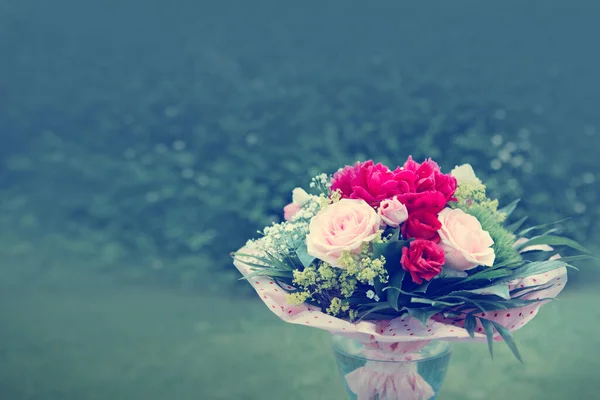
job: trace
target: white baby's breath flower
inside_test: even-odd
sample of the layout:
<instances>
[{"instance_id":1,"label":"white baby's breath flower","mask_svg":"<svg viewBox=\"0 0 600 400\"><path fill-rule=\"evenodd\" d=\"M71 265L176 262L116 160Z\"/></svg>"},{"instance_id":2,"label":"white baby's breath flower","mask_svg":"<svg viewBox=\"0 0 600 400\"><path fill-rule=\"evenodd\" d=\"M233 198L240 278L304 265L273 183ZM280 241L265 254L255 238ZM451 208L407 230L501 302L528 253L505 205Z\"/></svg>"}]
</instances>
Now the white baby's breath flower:
<instances>
[{"instance_id":1,"label":"white baby's breath flower","mask_svg":"<svg viewBox=\"0 0 600 400\"><path fill-rule=\"evenodd\" d=\"M373 290L368 290L366 293L367 298L372 299L377 296Z\"/></svg>"}]
</instances>

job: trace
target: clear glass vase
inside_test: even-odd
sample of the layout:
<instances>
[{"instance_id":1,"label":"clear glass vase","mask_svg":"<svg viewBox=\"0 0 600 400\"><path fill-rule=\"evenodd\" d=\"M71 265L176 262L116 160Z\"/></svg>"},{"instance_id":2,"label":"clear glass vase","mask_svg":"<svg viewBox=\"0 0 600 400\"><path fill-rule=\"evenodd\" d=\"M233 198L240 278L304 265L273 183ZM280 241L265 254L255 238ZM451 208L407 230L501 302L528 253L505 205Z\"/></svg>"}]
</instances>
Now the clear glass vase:
<instances>
[{"instance_id":1,"label":"clear glass vase","mask_svg":"<svg viewBox=\"0 0 600 400\"><path fill-rule=\"evenodd\" d=\"M375 342L365 343L340 335L332 335L332 342L335 358L350 400L426 400L435 399L443 383L448 367L451 355L451 347L447 342L437 341L386 343Z\"/></svg>"}]
</instances>

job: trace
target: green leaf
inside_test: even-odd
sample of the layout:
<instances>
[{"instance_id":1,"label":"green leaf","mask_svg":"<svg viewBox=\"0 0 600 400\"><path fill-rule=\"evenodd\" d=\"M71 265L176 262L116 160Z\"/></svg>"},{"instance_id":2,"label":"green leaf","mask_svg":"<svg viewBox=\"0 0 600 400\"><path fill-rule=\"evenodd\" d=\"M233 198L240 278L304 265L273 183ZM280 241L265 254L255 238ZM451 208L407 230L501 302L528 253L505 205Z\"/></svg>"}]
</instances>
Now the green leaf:
<instances>
[{"instance_id":1,"label":"green leaf","mask_svg":"<svg viewBox=\"0 0 600 400\"><path fill-rule=\"evenodd\" d=\"M560 260L549 260L545 261L535 262L526 263L522 266L514 269L513 272L506 280L513 280L551 271L555 269L560 268L566 265L566 263Z\"/></svg>"},{"instance_id":2,"label":"green leaf","mask_svg":"<svg viewBox=\"0 0 600 400\"><path fill-rule=\"evenodd\" d=\"M433 306L443 305L446 306L459 306L465 303L463 302L449 302L438 300L434 300L423 298L416 297L412 297L410 300L411 303L427 304Z\"/></svg>"},{"instance_id":3,"label":"green leaf","mask_svg":"<svg viewBox=\"0 0 600 400\"><path fill-rule=\"evenodd\" d=\"M434 315L440 312L440 309L431 307L426 308L407 308L408 314L412 317L419 320L425 327L429 319Z\"/></svg>"},{"instance_id":4,"label":"green leaf","mask_svg":"<svg viewBox=\"0 0 600 400\"><path fill-rule=\"evenodd\" d=\"M378 277L374 279L374 288L377 295L381 299L385 298L384 297L384 284L380 281L379 277Z\"/></svg>"},{"instance_id":5,"label":"green leaf","mask_svg":"<svg viewBox=\"0 0 600 400\"><path fill-rule=\"evenodd\" d=\"M510 296L508 284L504 283L501 283L490 286L479 289L471 290L472 293L481 294L490 294L498 296L504 299L510 299Z\"/></svg>"},{"instance_id":6,"label":"green leaf","mask_svg":"<svg viewBox=\"0 0 600 400\"><path fill-rule=\"evenodd\" d=\"M243 263L260 268L277 268L292 271L295 267L275 257L269 253L265 253L264 252L265 256L260 256L242 253L234 253L233 255L234 259ZM238 258L238 256L250 258L258 261L267 265L262 265L245 261Z\"/></svg>"},{"instance_id":7,"label":"green leaf","mask_svg":"<svg viewBox=\"0 0 600 400\"><path fill-rule=\"evenodd\" d=\"M596 257L589 255L575 255L573 256L568 256L562 257L558 260L565 262L568 262L582 260L586 259L589 260L599 261L600 260Z\"/></svg>"},{"instance_id":8,"label":"green leaf","mask_svg":"<svg viewBox=\"0 0 600 400\"><path fill-rule=\"evenodd\" d=\"M509 330L504 327L495 321L491 321L495 328L504 340L512 352L519 361L523 362L522 358L517 347L513 337Z\"/></svg>"},{"instance_id":9,"label":"green leaf","mask_svg":"<svg viewBox=\"0 0 600 400\"><path fill-rule=\"evenodd\" d=\"M516 208L520 201L520 199L517 199L512 202L504 207L500 208L498 211L506 215L506 217L510 216L512 213Z\"/></svg>"},{"instance_id":10,"label":"green leaf","mask_svg":"<svg viewBox=\"0 0 600 400\"><path fill-rule=\"evenodd\" d=\"M394 310L398 311L398 298L400 294L401 289L402 281L404 277L404 270L398 270L395 274L391 276L389 284L390 284L391 288L397 287L397 290L388 291L387 296L387 302Z\"/></svg>"},{"instance_id":11,"label":"green leaf","mask_svg":"<svg viewBox=\"0 0 600 400\"><path fill-rule=\"evenodd\" d=\"M526 216L511 224L505 228L511 232L514 232L519 229L528 218L527 216Z\"/></svg>"},{"instance_id":12,"label":"green leaf","mask_svg":"<svg viewBox=\"0 0 600 400\"><path fill-rule=\"evenodd\" d=\"M575 241L571 239L553 235L543 235L534 237L525 243L519 246L519 249L525 247L535 245L539 245L544 244L554 246L567 246L574 249L586 253L590 252L587 249Z\"/></svg>"},{"instance_id":13,"label":"green leaf","mask_svg":"<svg viewBox=\"0 0 600 400\"><path fill-rule=\"evenodd\" d=\"M531 293L547 289L553 286L553 284L551 283L545 283L547 284L542 284L534 285L523 287L516 288L510 291L511 297L512 298L518 298L521 296ZM515 295L520 295L518 296Z\"/></svg>"},{"instance_id":14,"label":"green leaf","mask_svg":"<svg viewBox=\"0 0 600 400\"><path fill-rule=\"evenodd\" d=\"M494 330L491 321L486 319L480 318L478 319L481 323L487 338L488 347L490 354L490 355L493 360L493 342Z\"/></svg>"},{"instance_id":15,"label":"green leaf","mask_svg":"<svg viewBox=\"0 0 600 400\"><path fill-rule=\"evenodd\" d=\"M304 245L299 246L295 251L298 258L304 267L307 268L311 265L316 258L308 254L306 245L302 244Z\"/></svg>"},{"instance_id":16,"label":"green leaf","mask_svg":"<svg viewBox=\"0 0 600 400\"><path fill-rule=\"evenodd\" d=\"M464 326L468 333L469 333L470 337L474 339L474 335L477 324L476 318L471 314L467 314L465 321Z\"/></svg>"},{"instance_id":17,"label":"green leaf","mask_svg":"<svg viewBox=\"0 0 600 400\"><path fill-rule=\"evenodd\" d=\"M515 308L527 306L532 304L541 302L546 301L551 301L555 299L553 298L544 298L528 300L524 300L519 298L515 298L506 303L509 305L509 308Z\"/></svg>"},{"instance_id":18,"label":"green leaf","mask_svg":"<svg viewBox=\"0 0 600 400\"><path fill-rule=\"evenodd\" d=\"M464 279L461 283L468 282L476 280L491 280L504 277L512 274L510 270L503 268L497 268L499 269L493 268L495 269L484 270L475 274L471 275Z\"/></svg>"},{"instance_id":19,"label":"green leaf","mask_svg":"<svg viewBox=\"0 0 600 400\"><path fill-rule=\"evenodd\" d=\"M386 262L385 266L387 271L391 275L396 271L401 270L400 263L401 256L402 252L402 248L408 244L409 242L401 240L396 241L391 241L384 243L377 243L373 244L373 258L378 258L382 256L385 258Z\"/></svg>"},{"instance_id":20,"label":"green leaf","mask_svg":"<svg viewBox=\"0 0 600 400\"><path fill-rule=\"evenodd\" d=\"M522 237L531 232L535 230L539 230L539 229L554 225L564 222L570 219L571 218L566 218L561 220L545 224L543 224L527 228L519 232L517 235L518 236Z\"/></svg>"},{"instance_id":21,"label":"green leaf","mask_svg":"<svg viewBox=\"0 0 600 400\"><path fill-rule=\"evenodd\" d=\"M252 272L246 276L243 277L238 280L247 280L254 277L259 276L278 277L293 278L293 273L290 271L274 269L275 268L269 268L267 269L263 269Z\"/></svg>"},{"instance_id":22,"label":"green leaf","mask_svg":"<svg viewBox=\"0 0 600 400\"><path fill-rule=\"evenodd\" d=\"M411 290L416 293L425 293L431 282L432 281L422 281L424 282L420 285L418 285L415 289Z\"/></svg>"},{"instance_id":23,"label":"green leaf","mask_svg":"<svg viewBox=\"0 0 600 400\"><path fill-rule=\"evenodd\" d=\"M362 321L368 315L375 312L376 311L387 310L387 309L391 310L389 304L385 303L378 303L369 310L362 313L359 313L360 317L357 321L358 322Z\"/></svg>"},{"instance_id":24,"label":"green leaf","mask_svg":"<svg viewBox=\"0 0 600 400\"><path fill-rule=\"evenodd\" d=\"M391 243L387 242L385 243L373 243L373 259L377 259L378 258L385 254L386 250L390 244Z\"/></svg>"},{"instance_id":25,"label":"green leaf","mask_svg":"<svg viewBox=\"0 0 600 400\"><path fill-rule=\"evenodd\" d=\"M478 300L476 305L473 305L473 302L466 302L469 304L466 304L457 309L456 311L463 312L469 312L473 310L477 310L484 312L497 310L501 310L509 308L507 305L510 305L509 301L504 301L500 302L496 301Z\"/></svg>"},{"instance_id":26,"label":"green leaf","mask_svg":"<svg viewBox=\"0 0 600 400\"><path fill-rule=\"evenodd\" d=\"M483 312L487 311L487 309L481 304L477 301L476 301L471 298L462 296L452 295L448 295L450 296L445 296L441 298L456 298L464 301L459 305L461 305L467 303L473 304L475 308L476 308Z\"/></svg>"}]
</instances>

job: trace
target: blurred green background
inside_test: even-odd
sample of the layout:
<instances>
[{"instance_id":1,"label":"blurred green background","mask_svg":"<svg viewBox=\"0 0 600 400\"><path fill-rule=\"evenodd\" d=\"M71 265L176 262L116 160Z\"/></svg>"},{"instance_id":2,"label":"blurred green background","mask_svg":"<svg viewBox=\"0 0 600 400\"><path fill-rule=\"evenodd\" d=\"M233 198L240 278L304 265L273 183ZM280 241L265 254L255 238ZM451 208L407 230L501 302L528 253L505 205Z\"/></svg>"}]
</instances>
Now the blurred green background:
<instances>
[{"instance_id":1,"label":"blurred green background","mask_svg":"<svg viewBox=\"0 0 600 400\"><path fill-rule=\"evenodd\" d=\"M531 224L571 217L564 231L598 254L600 235L600 113L600 53L595 50L600 32L600 5L592 0L418 2L325 0L317 2L257 1L57 0L52 2L0 0L0 399L80 400L87 399L344 399L326 333L283 323L270 313L239 278L228 256L265 225L280 219L293 187L307 184L312 176L367 157L395 166L411 154L417 159L432 156L446 169L468 161L503 203L522 196L522 205L514 217L529 215ZM561 299L546 306L536 320L515 335L526 362L522 366L500 345L492 362L484 344L458 344L440 399L533 399L596 398L600 385L597 379L599 268L582 262Z\"/></svg>"}]
</instances>

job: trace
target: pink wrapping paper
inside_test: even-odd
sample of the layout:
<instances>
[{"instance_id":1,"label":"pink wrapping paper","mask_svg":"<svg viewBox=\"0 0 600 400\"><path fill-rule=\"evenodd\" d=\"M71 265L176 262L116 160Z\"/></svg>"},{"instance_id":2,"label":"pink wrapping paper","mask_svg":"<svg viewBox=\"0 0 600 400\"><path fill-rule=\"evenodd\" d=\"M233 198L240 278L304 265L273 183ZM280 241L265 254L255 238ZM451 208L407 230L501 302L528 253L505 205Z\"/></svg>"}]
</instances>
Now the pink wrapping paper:
<instances>
[{"instance_id":1,"label":"pink wrapping paper","mask_svg":"<svg viewBox=\"0 0 600 400\"><path fill-rule=\"evenodd\" d=\"M253 277L249 282L269 309L286 322L303 325L326 330L336 334L341 334L365 343L374 342L407 342L436 340L472 340L466 330L460 326L459 322L441 317L430 320L424 327L421 322L409 316L405 316L388 321L362 321L355 324L326 314L317 307L305 304L298 306L289 305L285 298L287 291L294 288L290 286L281 285L276 281L267 277ZM549 272L532 276L513 282L509 286L511 290L518 287L525 287L553 283L549 288L523 297L524 299L553 298L561 292L567 280L567 274L565 266ZM544 301L523 307L495 312L490 312L485 318L497 322L511 331L518 330L532 319L537 313ZM239 271L245 276L252 272L251 268L237 259L234 264ZM475 340L486 340L485 333L475 333ZM240 254L249 250L241 249Z\"/></svg>"},{"instance_id":2,"label":"pink wrapping paper","mask_svg":"<svg viewBox=\"0 0 600 400\"><path fill-rule=\"evenodd\" d=\"M407 315L387 321L364 321L353 323L325 314L320 308L305 304L298 306L288 304L285 298L287 291L294 288L267 277L253 277L249 282L269 309L286 322L322 329L360 341L365 345L364 355L369 359L369 350L378 350L377 354L392 348L392 357L418 351L432 340L459 341L469 340L486 341L486 336L478 322L474 340L470 337L464 326L462 321L435 316L424 326L420 321ZM417 366L413 363L368 363L346 377L350 388L358 396L359 400L371 400L379 396L380 400L410 399L419 400L427 400L434 396L433 390L409 365ZM549 288L521 297L528 300L536 299L553 298L561 292L567 280L567 272L565 266L551 271L510 282L509 289L551 284ZM487 319L498 323L512 332L521 328L535 317L544 301L523 307L479 314ZM251 268L240 260L235 260L234 265L245 276L252 272ZM251 250L243 248L240 253L252 254ZM497 333L495 340L501 340ZM384 368L376 364L385 364Z\"/></svg>"}]
</instances>

